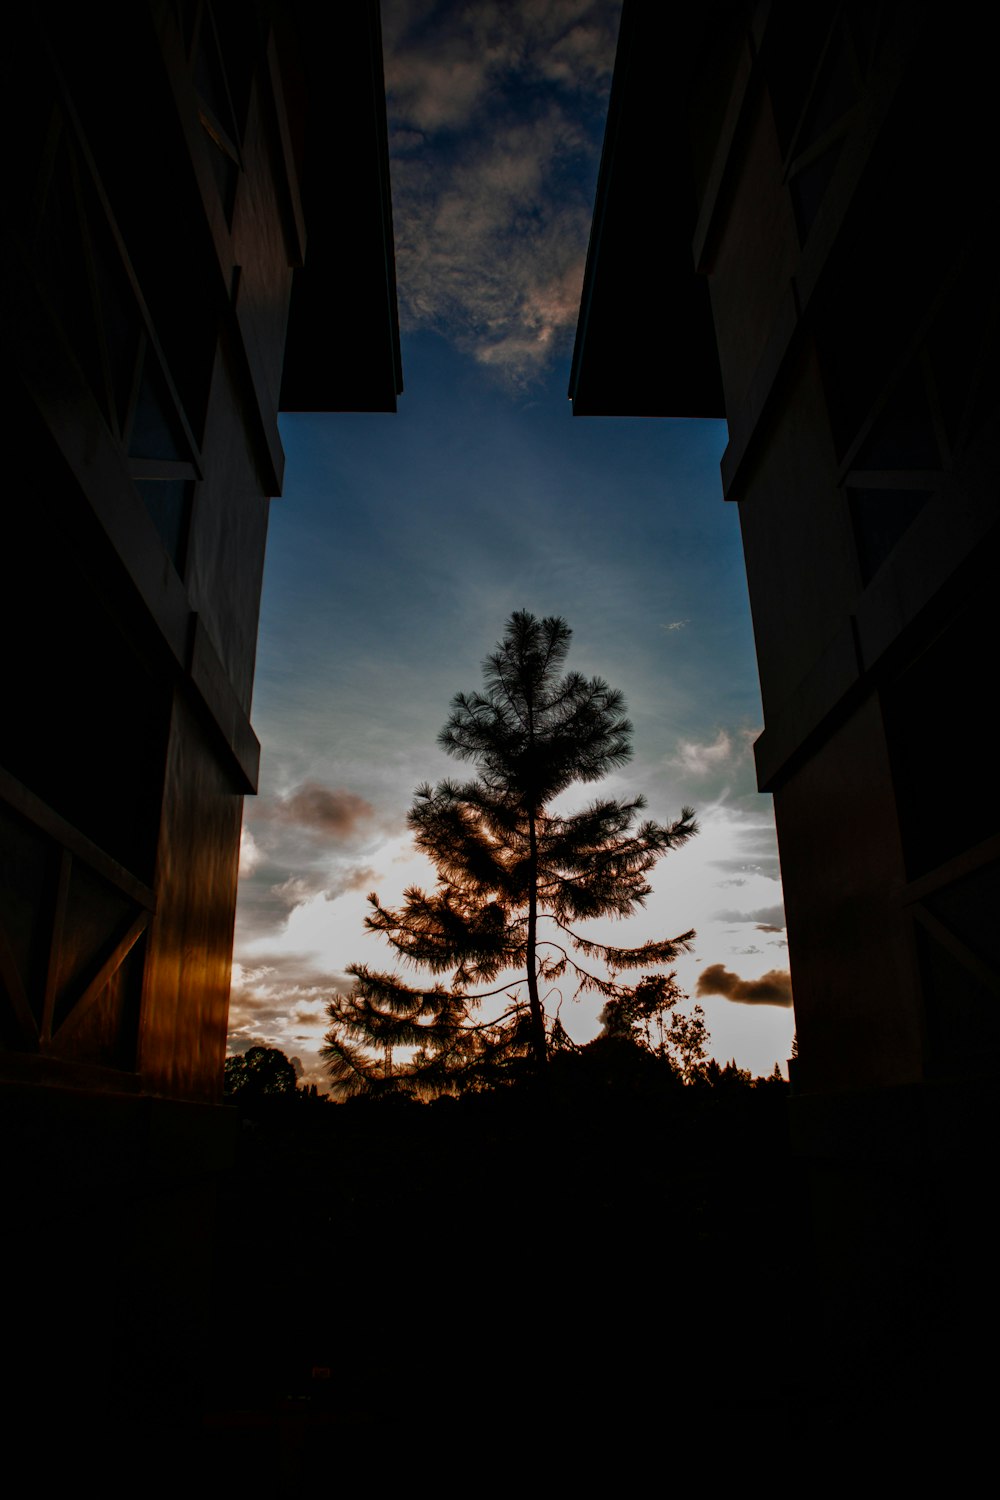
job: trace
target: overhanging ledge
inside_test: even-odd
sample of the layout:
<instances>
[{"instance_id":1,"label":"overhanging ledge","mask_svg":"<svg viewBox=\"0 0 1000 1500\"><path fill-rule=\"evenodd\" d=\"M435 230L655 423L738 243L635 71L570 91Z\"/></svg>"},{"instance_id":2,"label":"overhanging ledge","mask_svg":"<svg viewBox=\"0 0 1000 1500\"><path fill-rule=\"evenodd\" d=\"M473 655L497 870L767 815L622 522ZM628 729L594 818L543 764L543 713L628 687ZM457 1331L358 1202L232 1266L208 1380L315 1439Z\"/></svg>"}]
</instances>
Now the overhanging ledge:
<instances>
[{"instance_id":1,"label":"overhanging ledge","mask_svg":"<svg viewBox=\"0 0 1000 1500\"><path fill-rule=\"evenodd\" d=\"M701 14L689 19L681 8L626 0L623 12L569 390L575 415L723 417L725 412L707 280L695 271L692 247L697 207L685 109L685 79L706 22Z\"/></svg>"}]
</instances>

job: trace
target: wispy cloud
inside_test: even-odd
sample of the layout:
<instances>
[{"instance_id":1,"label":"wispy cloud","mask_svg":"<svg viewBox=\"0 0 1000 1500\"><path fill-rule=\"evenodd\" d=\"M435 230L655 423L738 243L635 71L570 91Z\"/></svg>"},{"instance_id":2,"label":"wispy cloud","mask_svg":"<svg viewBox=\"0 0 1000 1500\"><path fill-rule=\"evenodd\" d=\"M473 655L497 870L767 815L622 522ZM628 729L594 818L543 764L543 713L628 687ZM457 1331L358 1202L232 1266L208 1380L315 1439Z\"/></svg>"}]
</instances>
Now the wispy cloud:
<instances>
[{"instance_id":1,"label":"wispy cloud","mask_svg":"<svg viewBox=\"0 0 1000 1500\"><path fill-rule=\"evenodd\" d=\"M390 0L384 15L398 286L404 327L433 329L516 386L526 386L568 344L577 319L596 168L620 10L617 0L520 0L427 6L408 0Z\"/></svg>"},{"instance_id":2,"label":"wispy cloud","mask_svg":"<svg viewBox=\"0 0 1000 1500\"><path fill-rule=\"evenodd\" d=\"M255 871L254 875L241 883L237 931L237 952L243 951L244 946L283 929L294 911L319 896L329 903L352 891L369 891L378 881L378 872L369 865L351 866L337 870L324 867L309 869L302 854L296 861L294 853L288 853L282 865L267 865ZM289 871L288 866L294 860L302 872Z\"/></svg>"},{"instance_id":3,"label":"wispy cloud","mask_svg":"<svg viewBox=\"0 0 1000 1500\"><path fill-rule=\"evenodd\" d=\"M784 931L785 923L784 909L781 903L747 912L729 909L713 913L713 920L732 923L755 923L759 931L774 932Z\"/></svg>"},{"instance_id":4,"label":"wispy cloud","mask_svg":"<svg viewBox=\"0 0 1000 1500\"><path fill-rule=\"evenodd\" d=\"M710 742L681 741L672 762L678 769L690 776L701 777L718 771L732 761L734 756L734 740L727 730L720 728L714 740Z\"/></svg>"},{"instance_id":5,"label":"wispy cloud","mask_svg":"<svg viewBox=\"0 0 1000 1500\"><path fill-rule=\"evenodd\" d=\"M241 880L251 877L261 863L264 856L249 827L244 824L241 835L239 862L239 876Z\"/></svg>"},{"instance_id":6,"label":"wispy cloud","mask_svg":"<svg viewBox=\"0 0 1000 1500\"><path fill-rule=\"evenodd\" d=\"M740 877L732 883L745 884L744 876L748 875L752 876L757 875L776 882L780 881L780 867L777 855L771 851L753 856L711 861L713 868L725 871L739 872ZM722 881L721 885L729 884L729 881Z\"/></svg>"},{"instance_id":7,"label":"wispy cloud","mask_svg":"<svg viewBox=\"0 0 1000 1500\"><path fill-rule=\"evenodd\" d=\"M572 96L606 95L610 80L621 0L476 0L475 5L458 0L383 0L383 30L390 115L428 132L443 129L474 128L486 110L510 103L518 94L548 83Z\"/></svg>"},{"instance_id":8,"label":"wispy cloud","mask_svg":"<svg viewBox=\"0 0 1000 1500\"><path fill-rule=\"evenodd\" d=\"M234 964L230 1005L229 1052L244 1052L251 1045L275 1046L290 1056L297 1050L303 1055L297 1071L308 1081L324 1085L327 1078L317 1055L327 1025L326 1004L336 993L346 993L354 982L346 976L317 968L313 957L283 953Z\"/></svg>"},{"instance_id":9,"label":"wispy cloud","mask_svg":"<svg viewBox=\"0 0 1000 1500\"><path fill-rule=\"evenodd\" d=\"M784 970L771 970L754 980L745 980L719 962L706 968L698 978L696 992L699 997L717 995L738 1003L751 1004L764 1004L785 1007L792 1006L792 997L790 973Z\"/></svg>"}]
</instances>

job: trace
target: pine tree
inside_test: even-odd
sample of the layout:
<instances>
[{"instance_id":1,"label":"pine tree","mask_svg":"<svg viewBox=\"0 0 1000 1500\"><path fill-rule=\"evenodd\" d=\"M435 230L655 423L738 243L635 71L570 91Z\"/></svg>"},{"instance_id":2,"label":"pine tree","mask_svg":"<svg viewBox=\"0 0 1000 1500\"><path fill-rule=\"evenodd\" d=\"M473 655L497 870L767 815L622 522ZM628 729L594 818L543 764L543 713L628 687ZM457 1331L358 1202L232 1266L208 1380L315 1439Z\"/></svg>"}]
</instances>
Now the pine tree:
<instances>
[{"instance_id":1,"label":"pine tree","mask_svg":"<svg viewBox=\"0 0 1000 1500\"><path fill-rule=\"evenodd\" d=\"M475 765L475 780L419 787L408 820L418 846L439 871L435 890L407 889L401 909L384 908L373 893L366 927L383 936L404 962L451 980L418 989L363 964L352 966L353 992L330 1001L325 1056L336 1091L344 1095L406 1089L429 1095L494 1080L526 1060L541 1068L551 1051L569 1043L557 1017L547 1017L542 989L571 972L577 991L594 990L613 1002L632 992L616 980L620 971L671 963L695 933L624 949L588 940L574 928L588 918L631 916L651 891L645 876L664 853L683 844L698 830L691 808L669 825L637 820L644 798L598 800L573 815L553 811L552 801L577 782L595 782L631 758L631 731L622 696L602 680L571 672L560 677L572 635L564 619L512 614L503 639L484 663L484 691L457 695L438 741L451 756ZM506 993L510 1003L500 1016L482 1023L475 1020L480 1001ZM491 990L497 978L515 971L523 976ZM412 1051L407 1062L394 1066L397 1049Z\"/></svg>"}]
</instances>

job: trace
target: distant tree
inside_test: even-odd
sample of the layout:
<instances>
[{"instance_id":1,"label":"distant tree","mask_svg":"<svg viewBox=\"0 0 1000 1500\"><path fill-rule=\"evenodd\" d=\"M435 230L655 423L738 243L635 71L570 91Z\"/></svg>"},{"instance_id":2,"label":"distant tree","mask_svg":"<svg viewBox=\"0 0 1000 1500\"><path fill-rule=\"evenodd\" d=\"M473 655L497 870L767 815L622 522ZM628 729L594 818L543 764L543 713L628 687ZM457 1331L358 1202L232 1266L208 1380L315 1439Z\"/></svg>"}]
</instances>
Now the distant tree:
<instances>
[{"instance_id":1,"label":"distant tree","mask_svg":"<svg viewBox=\"0 0 1000 1500\"><path fill-rule=\"evenodd\" d=\"M690 1014L676 1009L678 1002L687 998L676 982L674 975L646 975L635 987L608 999L600 1018L606 1035L627 1039L659 1057L668 1060L687 1083L702 1077L708 1058L709 1035L702 1006L695 1004Z\"/></svg>"},{"instance_id":2,"label":"distant tree","mask_svg":"<svg viewBox=\"0 0 1000 1500\"><path fill-rule=\"evenodd\" d=\"M245 1102L267 1095L287 1095L296 1093L297 1083L294 1065L281 1050L258 1045L249 1048L245 1054L237 1054L226 1058L224 1072L225 1096L239 1098Z\"/></svg>"},{"instance_id":3,"label":"distant tree","mask_svg":"<svg viewBox=\"0 0 1000 1500\"><path fill-rule=\"evenodd\" d=\"M739 1067L733 1058L723 1067L714 1059L710 1059L701 1070L699 1081L706 1083L715 1089L734 1091L751 1088L764 1080L755 1080L750 1071Z\"/></svg>"},{"instance_id":4,"label":"distant tree","mask_svg":"<svg viewBox=\"0 0 1000 1500\"><path fill-rule=\"evenodd\" d=\"M512 614L500 644L484 663L484 691L458 695L438 741L448 753L475 766L476 779L419 788L408 818L417 845L435 864L439 876L433 892L410 887L399 910L383 907L373 893L366 928L383 936L404 962L438 975L451 971L450 983L418 988L361 964L350 967L354 990L330 1001L325 1056L336 1092L345 1095L407 1089L427 1096L497 1080L527 1061L537 1069L569 1041L557 1018L546 1013L546 990L570 972L576 991L595 990L611 1002L630 993L616 978L621 971L670 962L692 942L694 932L625 949L587 940L574 927L588 918L631 916L651 891L645 876L664 853L685 843L697 830L691 808L669 826L635 819L645 805L643 798L598 800L575 814L556 813L551 803L572 785L597 781L631 757L630 729L621 695L601 679L561 673L572 635L564 619ZM503 994L509 1001L499 1017L475 1020L481 1001ZM520 971L521 979L483 990L511 971ZM393 1059L401 1048L412 1053L401 1065Z\"/></svg>"}]
</instances>

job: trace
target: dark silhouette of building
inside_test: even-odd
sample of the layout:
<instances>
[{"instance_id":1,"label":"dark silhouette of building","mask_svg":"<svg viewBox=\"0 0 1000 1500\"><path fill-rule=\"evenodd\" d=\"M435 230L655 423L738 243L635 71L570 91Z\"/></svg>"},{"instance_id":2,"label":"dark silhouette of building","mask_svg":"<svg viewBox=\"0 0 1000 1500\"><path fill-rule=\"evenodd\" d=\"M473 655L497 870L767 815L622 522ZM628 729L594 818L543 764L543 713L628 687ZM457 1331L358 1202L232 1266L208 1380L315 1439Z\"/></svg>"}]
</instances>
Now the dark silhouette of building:
<instances>
[{"instance_id":1,"label":"dark silhouette of building","mask_svg":"<svg viewBox=\"0 0 1000 1500\"><path fill-rule=\"evenodd\" d=\"M393 409L401 387L378 4L368 0L324 7L284 0L147 0L93 7L38 2L11 18L3 58L6 225L2 341L9 494L0 560L4 674L0 787L0 1080L23 1191L33 1190L24 1260L52 1267L53 1241L84 1240L83 1263L108 1300L128 1281L138 1348L186 1302L176 1266L201 1263L193 1242L206 1231L199 1182L225 1156L231 1112L220 1109L243 794L256 789L259 747L249 720L268 505L283 481L278 409ZM167 1297L149 1296L157 1274L166 1276ZM91 1344L111 1314L94 1310Z\"/></svg>"},{"instance_id":2,"label":"dark silhouette of building","mask_svg":"<svg viewBox=\"0 0 1000 1500\"><path fill-rule=\"evenodd\" d=\"M933 1319L955 1331L974 1315L988 1277L976 1278L982 1180L969 1163L985 1143L994 1143L1000 975L996 912L1000 873L1000 811L992 734L983 723L997 640L992 594L997 567L997 284L986 226L996 133L994 57L946 4L725 3L680 7L626 0L569 394L578 415L726 416L730 433L721 468L726 499L739 505L766 727L756 746L758 785L775 796L798 1039L792 1120L800 1150L813 1167L821 1250L864 1317L849 1319L857 1359L874 1380L871 1349L931 1347Z\"/></svg>"}]
</instances>

